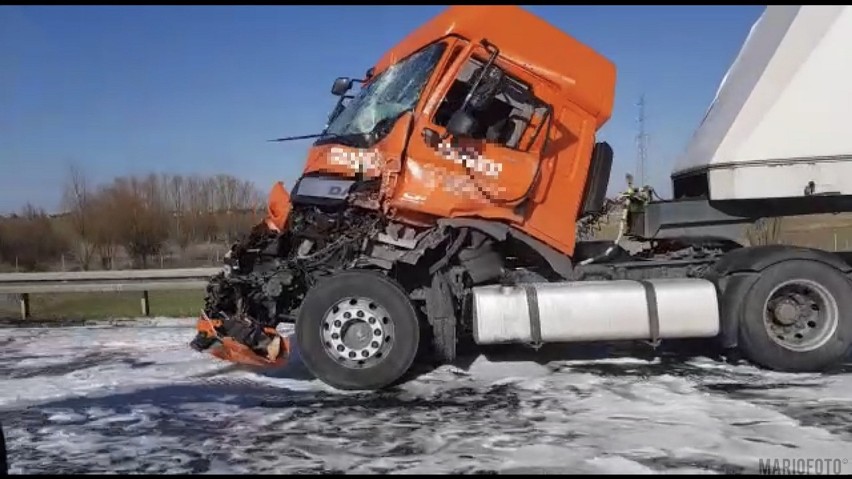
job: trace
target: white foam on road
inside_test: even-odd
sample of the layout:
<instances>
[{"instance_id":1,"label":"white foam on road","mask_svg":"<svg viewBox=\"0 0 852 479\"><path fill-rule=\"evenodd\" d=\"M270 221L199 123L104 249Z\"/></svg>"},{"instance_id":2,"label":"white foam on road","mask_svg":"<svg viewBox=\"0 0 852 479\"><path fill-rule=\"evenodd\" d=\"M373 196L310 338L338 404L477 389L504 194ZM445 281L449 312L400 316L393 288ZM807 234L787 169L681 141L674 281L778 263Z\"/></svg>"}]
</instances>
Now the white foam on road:
<instances>
[{"instance_id":1,"label":"white foam on road","mask_svg":"<svg viewBox=\"0 0 852 479\"><path fill-rule=\"evenodd\" d=\"M238 369L187 347L195 331L185 321L163 321L123 327L0 329L0 417L6 430L12 473L104 472L199 473L294 473L339 471L353 473L437 473L491 471L507 473L690 473L757 472L759 459L825 458L846 460L844 473L852 470L852 379L849 375L783 374L702 359L673 363L628 358L538 363L527 361L490 361L481 356L467 366L448 366L429 372L390 391L375 393L341 393L308 376L295 357L292 366L272 374Z\"/></svg>"}]
</instances>

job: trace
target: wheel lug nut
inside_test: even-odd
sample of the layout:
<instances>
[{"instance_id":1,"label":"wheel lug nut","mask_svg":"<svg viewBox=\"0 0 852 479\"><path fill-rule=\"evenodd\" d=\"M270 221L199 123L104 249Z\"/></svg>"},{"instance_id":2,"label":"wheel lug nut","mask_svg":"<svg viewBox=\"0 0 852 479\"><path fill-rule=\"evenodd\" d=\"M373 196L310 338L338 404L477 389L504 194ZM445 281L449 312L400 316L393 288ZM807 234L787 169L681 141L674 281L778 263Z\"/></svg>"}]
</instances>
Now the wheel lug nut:
<instances>
[{"instance_id":1,"label":"wheel lug nut","mask_svg":"<svg viewBox=\"0 0 852 479\"><path fill-rule=\"evenodd\" d=\"M362 356L365 357L365 358L369 356L369 355L368 351L362 351Z\"/></svg>"},{"instance_id":2,"label":"wheel lug nut","mask_svg":"<svg viewBox=\"0 0 852 479\"><path fill-rule=\"evenodd\" d=\"M371 345L373 348L377 348L379 347L379 343L375 341L374 340L371 344Z\"/></svg>"},{"instance_id":3,"label":"wheel lug nut","mask_svg":"<svg viewBox=\"0 0 852 479\"><path fill-rule=\"evenodd\" d=\"M340 338L339 334L338 333L333 333L331 336L333 337L331 338L336 340Z\"/></svg>"},{"instance_id":4,"label":"wheel lug nut","mask_svg":"<svg viewBox=\"0 0 852 479\"><path fill-rule=\"evenodd\" d=\"M337 349L339 352L343 352L345 349L346 348L342 345L338 345L337 348Z\"/></svg>"},{"instance_id":5,"label":"wheel lug nut","mask_svg":"<svg viewBox=\"0 0 852 479\"><path fill-rule=\"evenodd\" d=\"M356 353L353 351L352 350L349 354L350 359L351 358L355 358L356 357Z\"/></svg>"},{"instance_id":6,"label":"wheel lug nut","mask_svg":"<svg viewBox=\"0 0 852 479\"><path fill-rule=\"evenodd\" d=\"M368 322L371 324L375 324L376 320L375 317L371 317Z\"/></svg>"},{"instance_id":7,"label":"wheel lug nut","mask_svg":"<svg viewBox=\"0 0 852 479\"><path fill-rule=\"evenodd\" d=\"M334 324L335 327L340 327L342 324L340 320L335 320L333 324Z\"/></svg>"},{"instance_id":8,"label":"wheel lug nut","mask_svg":"<svg viewBox=\"0 0 852 479\"><path fill-rule=\"evenodd\" d=\"M357 314L358 317L361 318L365 316L363 311L358 311Z\"/></svg>"},{"instance_id":9,"label":"wheel lug nut","mask_svg":"<svg viewBox=\"0 0 852 479\"><path fill-rule=\"evenodd\" d=\"M351 313L349 312L344 313L344 318L349 319L351 318Z\"/></svg>"},{"instance_id":10,"label":"wheel lug nut","mask_svg":"<svg viewBox=\"0 0 852 479\"><path fill-rule=\"evenodd\" d=\"M380 329L376 329L375 331L374 329L374 335L377 336L381 336L382 332Z\"/></svg>"}]
</instances>

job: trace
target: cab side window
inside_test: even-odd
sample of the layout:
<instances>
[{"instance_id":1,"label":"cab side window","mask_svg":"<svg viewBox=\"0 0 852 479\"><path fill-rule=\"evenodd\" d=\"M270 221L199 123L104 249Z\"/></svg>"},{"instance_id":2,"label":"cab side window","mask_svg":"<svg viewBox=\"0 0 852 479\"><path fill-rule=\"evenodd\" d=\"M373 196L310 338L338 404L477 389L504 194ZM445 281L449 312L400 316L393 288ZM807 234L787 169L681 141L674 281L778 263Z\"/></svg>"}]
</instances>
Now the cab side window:
<instances>
[{"instance_id":1,"label":"cab side window","mask_svg":"<svg viewBox=\"0 0 852 479\"><path fill-rule=\"evenodd\" d=\"M504 71L494 99L468 109L473 115L476 121L476 127L473 134L474 139L483 140L516 150L527 151L534 141L538 127L547 111L544 103L534 96L529 86L517 79L510 76ZM485 62L471 57L463 67L436 112L433 120L436 125L446 127L452 114L460 108L473 85L479 77ZM489 70L499 68L495 65L490 65ZM481 82L487 82L488 74Z\"/></svg>"}]
</instances>

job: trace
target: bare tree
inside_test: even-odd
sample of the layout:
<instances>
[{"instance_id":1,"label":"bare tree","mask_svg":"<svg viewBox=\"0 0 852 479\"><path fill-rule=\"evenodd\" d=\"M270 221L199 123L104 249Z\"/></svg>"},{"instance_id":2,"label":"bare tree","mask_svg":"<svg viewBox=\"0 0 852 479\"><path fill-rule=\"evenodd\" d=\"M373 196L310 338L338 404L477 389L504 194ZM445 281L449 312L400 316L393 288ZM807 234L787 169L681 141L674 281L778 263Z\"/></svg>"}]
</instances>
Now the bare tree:
<instances>
[{"instance_id":1,"label":"bare tree","mask_svg":"<svg viewBox=\"0 0 852 479\"><path fill-rule=\"evenodd\" d=\"M122 241L121 232L118 228L122 225L116 223L123 215L120 210L121 205L116 202L118 198L115 190L111 187L102 187L100 191L96 194L92 202L93 219L92 230L93 241L103 269L113 269L119 246Z\"/></svg>"},{"instance_id":2,"label":"bare tree","mask_svg":"<svg viewBox=\"0 0 852 479\"><path fill-rule=\"evenodd\" d=\"M188 184L181 175L177 175L168 178L168 204L174 219L173 228L171 235L177 245L184 251L192 240L191 231L186 225L187 209L187 189Z\"/></svg>"},{"instance_id":3,"label":"bare tree","mask_svg":"<svg viewBox=\"0 0 852 479\"><path fill-rule=\"evenodd\" d=\"M70 221L75 240L74 252L83 270L89 270L94 248L92 237L92 197L86 177L76 165L70 165L63 195L63 204L70 217Z\"/></svg>"},{"instance_id":4,"label":"bare tree","mask_svg":"<svg viewBox=\"0 0 852 479\"><path fill-rule=\"evenodd\" d=\"M216 223L213 215L212 194L213 189L209 178L205 178L198 176L192 176L186 180L186 212L187 216L185 222L190 231L189 236L193 242L207 241L215 240L216 232Z\"/></svg>"},{"instance_id":5,"label":"bare tree","mask_svg":"<svg viewBox=\"0 0 852 479\"><path fill-rule=\"evenodd\" d=\"M62 236L55 231L48 216L44 211L27 204L20 214L4 219L0 225L0 259L11 264L15 264L23 270L38 270L57 260L61 254L67 251L67 245Z\"/></svg>"},{"instance_id":6,"label":"bare tree","mask_svg":"<svg viewBox=\"0 0 852 479\"><path fill-rule=\"evenodd\" d=\"M259 196L253 184L247 181L242 181L230 175L218 175L214 178L215 186L215 200L214 207L218 220L218 231L220 235L227 243L231 243L238 237L243 234L252 226L253 214Z\"/></svg>"},{"instance_id":7,"label":"bare tree","mask_svg":"<svg viewBox=\"0 0 852 479\"><path fill-rule=\"evenodd\" d=\"M117 178L112 185L103 191L103 208L111 231L105 231L103 245L114 244L110 241L116 239L124 246L126 251L135 261L136 265L146 268L150 257L160 251L168 237L168 217L159 193L159 186L155 176L150 176L142 180L135 178Z\"/></svg>"},{"instance_id":8,"label":"bare tree","mask_svg":"<svg viewBox=\"0 0 852 479\"><path fill-rule=\"evenodd\" d=\"M79 167L71 166L64 184L63 206L67 213L61 218L51 218L32 207L9 218L0 218L0 259L13 263L17 260L23 269L46 266L61 252L72 251L84 269L91 269L96 255L104 269L114 268L118 253L123 250L138 266L147 267L150 258L171 242L184 249L191 244L207 241L233 241L257 223L265 203L262 196L252 183L229 175L187 176L160 174L119 178L106 185L92 185ZM70 229L61 235L57 228Z\"/></svg>"},{"instance_id":9,"label":"bare tree","mask_svg":"<svg viewBox=\"0 0 852 479\"><path fill-rule=\"evenodd\" d=\"M160 252L168 236L169 218L160 193L159 183L155 175L149 175L146 179L141 181L131 178L130 183L131 188L128 203L134 221L127 230L124 244L128 253L137 259L142 268L147 267L149 257Z\"/></svg>"}]
</instances>

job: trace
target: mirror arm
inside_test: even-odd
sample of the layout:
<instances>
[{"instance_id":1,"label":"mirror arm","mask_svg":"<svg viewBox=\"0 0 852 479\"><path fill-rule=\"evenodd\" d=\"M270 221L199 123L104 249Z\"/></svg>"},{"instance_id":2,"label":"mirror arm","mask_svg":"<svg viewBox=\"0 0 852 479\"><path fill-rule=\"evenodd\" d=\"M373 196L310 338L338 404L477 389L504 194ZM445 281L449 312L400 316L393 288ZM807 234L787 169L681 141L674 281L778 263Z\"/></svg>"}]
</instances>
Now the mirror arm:
<instances>
[{"instance_id":1,"label":"mirror arm","mask_svg":"<svg viewBox=\"0 0 852 479\"><path fill-rule=\"evenodd\" d=\"M481 70L480 74L470 89L459 109L462 110L467 107L472 97L488 70L494 63L499 53L499 49L494 45L484 39L483 39L481 43L491 53L486 63Z\"/></svg>"}]
</instances>

